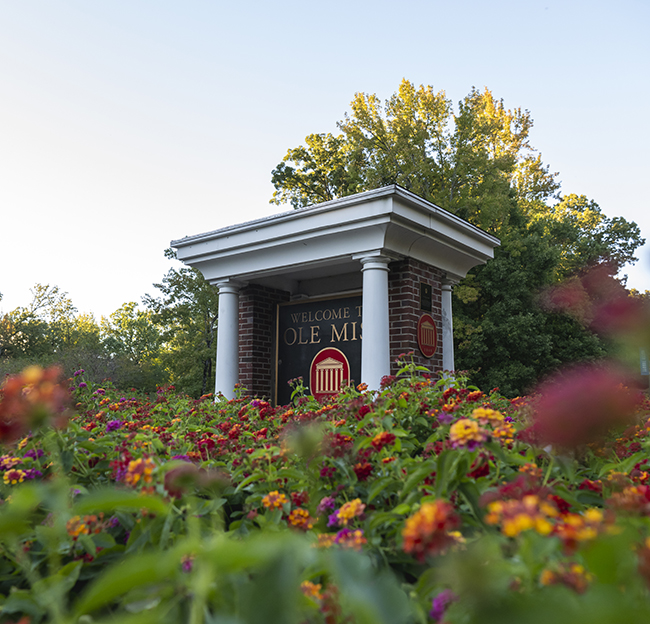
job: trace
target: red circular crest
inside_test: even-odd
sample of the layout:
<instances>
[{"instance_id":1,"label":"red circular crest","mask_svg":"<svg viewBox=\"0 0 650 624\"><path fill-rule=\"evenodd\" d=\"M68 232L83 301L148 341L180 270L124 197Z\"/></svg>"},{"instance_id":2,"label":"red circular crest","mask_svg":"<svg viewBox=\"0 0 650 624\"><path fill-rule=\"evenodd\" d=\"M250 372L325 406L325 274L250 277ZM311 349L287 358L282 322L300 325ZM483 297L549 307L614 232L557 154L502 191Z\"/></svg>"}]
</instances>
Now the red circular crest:
<instances>
[{"instance_id":1,"label":"red circular crest","mask_svg":"<svg viewBox=\"0 0 650 624\"><path fill-rule=\"evenodd\" d=\"M310 368L310 390L312 395L318 400L338 394L343 387L349 385L350 381L350 368L349 363L346 357L340 350L331 347L320 350L313 359Z\"/></svg>"},{"instance_id":2,"label":"red circular crest","mask_svg":"<svg viewBox=\"0 0 650 624\"><path fill-rule=\"evenodd\" d=\"M418 346L422 354L427 358L431 358L435 353L437 349L438 339L438 334L437 327L432 317L428 314L423 314L418 321L417 330L417 336Z\"/></svg>"}]
</instances>

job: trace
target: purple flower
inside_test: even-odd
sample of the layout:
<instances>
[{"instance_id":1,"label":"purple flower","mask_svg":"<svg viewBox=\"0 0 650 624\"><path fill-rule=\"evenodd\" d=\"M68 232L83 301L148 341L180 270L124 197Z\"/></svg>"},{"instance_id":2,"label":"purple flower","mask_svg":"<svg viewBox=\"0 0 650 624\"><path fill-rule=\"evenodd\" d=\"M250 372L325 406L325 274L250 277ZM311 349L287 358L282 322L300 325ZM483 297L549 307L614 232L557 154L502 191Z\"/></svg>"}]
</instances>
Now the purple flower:
<instances>
[{"instance_id":1,"label":"purple flower","mask_svg":"<svg viewBox=\"0 0 650 624\"><path fill-rule=\"evenodd\" d=\"M85 373L85 370L83 369L79 369L73 373L73 376L76 377Z\"/></svg>"},{"instance_id":2,"label":"purple flower","mask_svg":"<svg viewBox=\"0 0 650 624\"><path fill-rule=\"evenodd\" d=\"M105 390L102 388L100 388L95 391L95 394L102 395L106 394L105 393Z\"/></svg>"},{"instance_id":3,"label":"purple flower","mask_svg":"<svg viewBox=\"0 0 650 624\"><path fill-rule=\"evenodd\" d=\"M114 528L120 525L119 519L115 516L112 516L109 520L109 526L112 528Z\"/></svg>"},{"instance_id":4,"label":"purple flower","mask_svg":"<svg viewBox=\"0 0 650 624\"><path fill-rule=\"evenodd\" d=\"M113 421L109 421L106 425L106 431L108 432L116 430L118 430L122 427L123 423L123 421L119 420L111 420Z\"/></svg>"},{"instance_id":5,"label":"purple flower","mask_svg":"<svg viewBox=\"0 0 650 624\"><path fill-rule=\"evenodd\" d=\"M439 414L438 415L438 420L441 424L446 425L451 423L454 419L454 418L453 414L444 411Z\"/></svg>"},{"instance_id":6,"label":"purple flower","mask_svg":"<svg viewBox=\"0 0 650 624\"><path fill-rule=\"evenodd\" d=\"M449 589L445 589L434 598L432 602L432 608L428 615L436 622L440 622L449 605L460 598Z\"/></svg>"},{"instance_id":7,"label":"purple flower","mask_svg":"<svg viewBox=\"0 0 650 624\"><path fill-rule=\"evenodd\" d=\"M171 456L171 460L180 460L192 463L192 461L190 457L186 455L176 455L172 457Z\"/></svg>"},{"instance_id":8,"label":"purple flower","mask_svg":"<svg viewBox=\"0 0 650 624\"><path fill-rule=\"evenodd\" d=\"M504 418L504 422L514 422L514 419L510 416L505 416Z\"/></svg>"},{"instance_id":9,"label":"purple flower","mask_svg":"<svg viewBox=\"0 0 650 624\"><path fill-rule=\"evenodd\" d=\"M44 475L43 474L42 472L36 469L27 469L25 472L24 478L27 479L31 479L40 478Z\"/></svg>"},{"instance_id":10,"label":"purple flower","mask_svg":"<svg viewBox=\"0 0 650 624\"><path fill-rule=\"evenodd\" d=\"M181 560L182 564L182 569L183 571L188 573L192 571L193 567L193 563L194 557L191 555L184 555Z\"/></svg>"},{"instance_id":11,"label":"purple flower","mask_svg":"<svg viewBox=\"0 0 650 624\"><path fill-rule=\"evenodd\" d=\"M79 389L82 389L87 387L87 383L85 382L80 382L78 386Z\"/></svg>"},{"instance_id":12,"label":"purple flower","mask_svg":"<svg viewBox=\"0 0 650 624\"><path fill-rule=\"evenodd\" d=\"M330 515L329 515L327 527L333 527L338 525L339 519L338 515L338 511L337 511Z\"/></svg>"},{"instance_id":13,"label":"purple flower","mask_svg":"<svg viewBox=\"0 0 650 624\"><path fill-rule=\"evenodd\" d=\"M335 543L340 543L341 541L345 541L352 533L352 532L349 528L345 527L344 528L337 532L335 539Z\"/></svg>"},{"instance_id":14,"label":"purple flower","mask_svg":"<svg viewBox=\"0 0 650 624\"><path fill-rule=\"evenodd\" d=\"M29 458L36 459L42 457L44 453L42 449L30 449L24 453L24 458Z\"/></svg>"},{"instance_id":15,"label":"purple flower","mask_svg":"<svg viewBox=\"0 0 650 624\"><path fill-rule=\"evenodd\" d=\"M317 508L318 513L323 513L329 509L334 509L336 505L334 497L323 497Z\"/></svg>"}]
</instances>

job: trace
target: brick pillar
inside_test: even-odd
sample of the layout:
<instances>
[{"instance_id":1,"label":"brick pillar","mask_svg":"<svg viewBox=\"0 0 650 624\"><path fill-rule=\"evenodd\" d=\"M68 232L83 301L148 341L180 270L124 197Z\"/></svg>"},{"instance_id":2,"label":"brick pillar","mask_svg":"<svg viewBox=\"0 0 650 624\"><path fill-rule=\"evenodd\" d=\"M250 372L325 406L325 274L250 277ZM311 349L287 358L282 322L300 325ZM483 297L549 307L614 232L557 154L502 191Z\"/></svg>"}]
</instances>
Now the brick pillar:
<instances>
[{"instance_id":1,"label":"brick pillar","mask_svg":"<svg viewBox=\"0 0 650 624\"><path fill-rule=\"evenodd\" d=\"M395 374L398 369L395 360L400 354L414 351L413 359L416 364L424 366L433 372L442 371L442 339L441 286L444 275L441 270L411 258L406 258L389 264L389 308L390 342L391 374ZM438 331L438 346L433 358L425 358L419 350L417 340L417 324L420 316L425 313L430 314L436 324ZM426 312L420 309L420 283L429 284L432 289L432 312Z\"/></svg>"},{"instance_id":2,"label":"brick pillar","mask_svg":"<svg viewBox=\"0 0 650 624\"><path fill-rule=\"evenodd\" d=\"M275 382L276 320L276 307L278 303L288 301L291 296L288 292L257 285L249 285L240 291L239 320L239 380L241 385L247 389L247 394L253 396L273 398Z\"/></svg>"}]
</instances>

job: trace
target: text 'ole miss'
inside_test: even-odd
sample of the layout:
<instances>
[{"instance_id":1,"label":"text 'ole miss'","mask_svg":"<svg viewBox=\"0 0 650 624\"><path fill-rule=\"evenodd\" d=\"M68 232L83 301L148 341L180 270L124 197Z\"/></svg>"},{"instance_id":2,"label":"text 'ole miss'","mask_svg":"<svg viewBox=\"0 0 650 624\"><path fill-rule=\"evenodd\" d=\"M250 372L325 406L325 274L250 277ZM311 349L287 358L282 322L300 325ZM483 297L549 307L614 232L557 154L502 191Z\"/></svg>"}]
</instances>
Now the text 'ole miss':
<instances>
[{"instance_id":1,"label":"text 'ole miss'","mask_svg":"<svg viewBox=\"0 0 650 624\"><path fill-rule=\"evenodd\" d=\"M282 333L282 341L288 346L326 343L331 344L343 342L356 341L361 339L361 325L362 305L357 305L334 308L323 308L289 313L288 318L293 326L286 327ZM333 322L327 323L337 319L339 323ZM358 320L345 320L354 318Z\"/></svg>"},{"instance_id":2,"label":"text 'ole miss'","mask_svg":"<svg viewBox=\"0 0 650 624\"><path fill-rule=\"evenodd\" d=\"M301 377L311 393L320 398L339 392L342 387L351 383L359 383L361 370L362 320L362 294L354 294L325 299L302 299L277 305L277 348L276 393L278 403L288 402L291 398L291 389L286 381Z\"/></svg>"}]
</instances>

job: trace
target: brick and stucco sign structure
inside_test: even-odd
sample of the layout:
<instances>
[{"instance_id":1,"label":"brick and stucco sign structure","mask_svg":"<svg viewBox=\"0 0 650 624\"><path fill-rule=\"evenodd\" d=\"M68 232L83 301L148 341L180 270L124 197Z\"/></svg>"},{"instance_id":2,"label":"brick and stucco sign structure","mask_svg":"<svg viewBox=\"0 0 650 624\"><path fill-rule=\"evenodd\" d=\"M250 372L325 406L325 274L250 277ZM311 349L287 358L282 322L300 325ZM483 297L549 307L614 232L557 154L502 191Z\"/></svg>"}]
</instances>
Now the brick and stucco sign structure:
<instances>
[{"instance_id":1,"label":"brick and stucco sign structure","mask_svg":"<svg viewBox=\"0 0 650 624\"><path fill-rule=\"evenodd\" d=\"M219 290L219 314L216 377L216 389L230 399L238 382L251 393L285 404L289 398L288 380L300 376L313 394L324 400L345 383L366 383L372 389L378 389L383 376L396 372L395 358L413 350L415 362L435 371L454 368L451 311L451 289L472 267L490 260L499 240L397 185L371 191L174 241L179 260L199 269Z\"/></svg>"}]
</instances>

